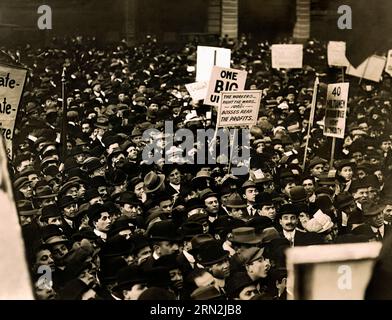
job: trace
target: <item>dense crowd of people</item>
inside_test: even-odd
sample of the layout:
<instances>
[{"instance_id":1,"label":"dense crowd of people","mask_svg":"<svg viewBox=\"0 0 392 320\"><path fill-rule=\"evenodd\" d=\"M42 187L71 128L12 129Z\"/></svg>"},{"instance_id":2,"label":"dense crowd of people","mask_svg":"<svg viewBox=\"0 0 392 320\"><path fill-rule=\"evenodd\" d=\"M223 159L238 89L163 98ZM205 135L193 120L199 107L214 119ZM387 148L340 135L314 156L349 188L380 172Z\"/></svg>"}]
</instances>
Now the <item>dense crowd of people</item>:
<instances>
[{"instance_id":1,"label":"dense crowd of people","mask_svg":"<svg viewBox=\"0 0 392 320\"><path fill-rule=\"evenodd\" d=\"M338 243L380 241L390 233L392 220L391 78L385 73L380 84L349 77L350 87L345 139L337 139L334 160L331 167L331 139L323 135L327 83L342 82L342 70L328 67L326 59L326 43L311 40L304 45L304 66L300 70L272 70L269 42L256 43L243 37L237 42L222 40L219 45L232 50L232 68L249 71L245 89L262 90L263 94L257 124L248 130L250 145L240 144L237 148L250 151L250 159L244 162L219 156L220 141L195 141L193 149L185 155L180 141L174 141L165 130L165 121L173 121L174 129L188 128L196 135L198 129L215 129L216 110L191 98L184 85L195 81L197 41L172 49L150 37L142 45L129 47L124 43L102 47L93 39L77 38L63 40L55 39L47 49L27 47L19 52L19 61L29 69L27 84L24 91L13 142L12 181L37 299L76 299L159 300L287 299L285 251L289 247ZM311 135L307 136L315 75L321 80ZM142 150L153 143L162 147L159 160L151 164ZM63 123L61 88L64 67L67 111ZM213 150L212 163L196 163L197 154ZM230 170L239 166L247 166L246 175L236 175ZM302 165L307 137L309 142L305 167ZM61 137L64 129L66 133L66 149L64 153ZM160 134L144 134L150 128L156 129ZM50 269L50 282L41 267Z\"/></svg>"}]
</instances>

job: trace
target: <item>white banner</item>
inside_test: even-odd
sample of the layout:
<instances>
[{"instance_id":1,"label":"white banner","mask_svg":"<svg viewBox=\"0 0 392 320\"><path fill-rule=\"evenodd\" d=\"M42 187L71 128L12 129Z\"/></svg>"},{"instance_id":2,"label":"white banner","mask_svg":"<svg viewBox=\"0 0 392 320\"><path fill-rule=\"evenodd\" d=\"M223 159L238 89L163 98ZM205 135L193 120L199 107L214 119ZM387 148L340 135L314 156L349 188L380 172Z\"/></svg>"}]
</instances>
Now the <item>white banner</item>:
<instances>
[{"instance_id":1,"label":"white banner","mask_svg":"<svg viewBox=\"0 0 392 320\"><path fill-rule=\"evenodd\" d=\"M231 51L230 49L215 47L197 46L197 59L196 78L196 82L200 82L204 81L208 82L210 79L211 73L213 66L217 66L225 68L230 68L231 60Z\"/></svg>"},{"instance_id":2,"label":"white banner","mask_svg":"<svg viewBox=\"0 0 392 320\"><path fill-rule=\"evenodd\" d=\"M256 90L244 90L246 91L226 92L221 92L221 101L219 109L218 108L217 125L219 127L249 126L257 124L258 115L262 93L262 91Z\"/></svg>"},{"instance_id":3,"label":"white banner","mask_svg":"<svg viewBox=\"0 0 392 320\"><path fill-rule=\"evenodd\" d=\"M186 88L193 100L198 101L198 100L202 100L205 98L207 90L207 82L203 81L202 82L198 82L187 84L185 86Z\"/></svg>"},{"instance_id":4,"label":"white banner","mask_svg":"<svg viewBox=\"0 0 392 320\"><path fill-rule=\"evenodd\" d=\"M303 45L299 44L276 44L271 47L272 68L279 69L287 69L302 68L303 64Z\"/></svg>"},{"instance_id":5,"label":"white banner","mask_svg":"<svg viewBox=\"0 0 392 320\"><path fill-rule=\"evenodd\" d=\"M207 105L218 107L220 98L220 92L225 91L235 91L244 90L247 76L247 72L245 71L233 69L227 69L215 66L214 66L212 70L211 77L208 86L207 92L205 97L204 104Z\"/></svg>"},{"instance_id":6,"label":"white banner","mask_svg":"<svg viewBox=\"0 0 392 320\"><path fill-rule=\"evenodd\" d=\"M0 128L5 140L5 146L8 157L12 157L12 142L16 117L18 112L19 105L26 77L27 70L8 66L0 65Z\"/></svg>"},{"instance_id":7,"label":"white banner","mask_svg":"<svg viewBox=\"0 0 392 320\"><path fill-rule=\"evenodd\" d=\"M329 137L344 138L345 128L346 122L347 104L349 88L349 83L340 83L336 84L329 84L327 91L327 100L325 117L324 130L324 135Z\"/></svg>"},{"instance_id":8,"label":"white banner","mask_svg":"<svg viewBox=\"0 0 392 320\"><path fill-rule=\"evenodd\" d=\"M384 70L387 58L380 56L374 55L366 59L358 68L354 68L351 64L348 68L346 73L353 76L357 77L362 78L376 82L380 82L382 74Z\"/></svg>"},{"instance_id":9,"label":"white banner","mask_svg":"<svg viewBox=\"0 0 392 320\"><path fill-rule=\"evenodd\" d=\"M392 50L390 50L388 51L387 64L386 62L385 72L388 73L391 77L392 75Z\"/></svg>"},{"instance_id":10,"label":"white banner","mask_svg":"<svg viewBox=\"0 0 392 320\"><path fill-rule=\"evenodd\" d=\"M346 42L330 41L328 44L327 51L328 65L331 66L344 67L348 67L350 64L346 56Z\"/></svg>"}]
</instances>

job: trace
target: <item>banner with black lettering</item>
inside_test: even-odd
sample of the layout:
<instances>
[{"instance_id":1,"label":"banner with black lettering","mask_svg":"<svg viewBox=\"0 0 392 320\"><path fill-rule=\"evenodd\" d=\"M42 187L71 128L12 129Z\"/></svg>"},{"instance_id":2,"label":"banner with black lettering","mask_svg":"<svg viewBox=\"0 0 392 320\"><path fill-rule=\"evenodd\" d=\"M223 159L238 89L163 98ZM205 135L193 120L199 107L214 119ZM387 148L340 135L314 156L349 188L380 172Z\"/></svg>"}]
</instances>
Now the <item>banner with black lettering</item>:
<instances>
[{"instance_id":1,"label":"banner with black lettering","mask_svg":"<svg viewBox=\"0 0 392 320\"><path fill-rule=\"evenodd\" d=\"M244 90L247 76L247 72L242 70L223 68L214 66L212 70L211 77L208 86L206 97L203 104L212 106L219 107L220 92L225 91L239 91Z\"/></svg>"},{"instance_id":2,"label":"banner with black lettering","mask_svg":"<svg viewBox=\"0 0 392 320\"><path fill-rule=\"evenodd\" d=\"M15 122L17 115L21 97L26 79L27 70L21 68L4 65L0 65L0 128L4 138L6 151L9 158L12 158L12 144Z\"/></svg>"},{"instance_id":3,"label":"banner with black lettering","mask_svg":"<svg viewBox=\"0 0 392 320\"><path fill-rule=\"evenodd\" d=\"M340 83L336 84L329 84L327 91L327 100L325 118L324 132L324 136L339 138L344 138L345 128L346 122L347 104L349 88L349 83Z\"/></svg>"}]
</instances>

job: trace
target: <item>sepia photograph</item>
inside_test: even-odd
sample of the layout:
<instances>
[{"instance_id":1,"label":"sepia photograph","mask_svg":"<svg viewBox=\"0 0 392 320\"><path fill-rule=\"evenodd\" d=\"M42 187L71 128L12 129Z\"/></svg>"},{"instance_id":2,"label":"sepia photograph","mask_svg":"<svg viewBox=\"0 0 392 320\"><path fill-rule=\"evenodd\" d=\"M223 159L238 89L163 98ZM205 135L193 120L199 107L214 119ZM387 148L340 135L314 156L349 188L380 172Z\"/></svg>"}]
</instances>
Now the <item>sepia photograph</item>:
<instances>
[{"instance_id":1,"label":"sepia photograph","mask_svg":"<svg viewBox=\"0 0 392 320\"><path fill-rule=\"evenodd\" d=\"M0 300L108 301L125 300L144 301L145 318L227 317L248 318L247 314L270 301L373 300L392 300L392 19L392 1L383 0L0 0L0 217Z\"/></svg>"}]
</instances>

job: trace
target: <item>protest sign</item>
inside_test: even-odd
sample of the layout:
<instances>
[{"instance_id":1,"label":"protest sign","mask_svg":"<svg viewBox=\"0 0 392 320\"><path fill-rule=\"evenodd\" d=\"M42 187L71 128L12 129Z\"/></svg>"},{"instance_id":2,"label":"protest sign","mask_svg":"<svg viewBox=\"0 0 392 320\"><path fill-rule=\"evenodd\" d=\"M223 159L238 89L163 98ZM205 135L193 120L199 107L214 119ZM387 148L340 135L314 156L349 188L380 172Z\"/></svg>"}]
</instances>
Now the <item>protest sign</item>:
<instances>
[{"instance_id":1,"label":"protest sign","mask_svg":"<svg viewBox=\"0 0 392 320\"><path fill-rule=\"evenodd\" d=\"M381 249L381 242L372 242L370 243L357 243L294 247L287 250L286 255L287 269L288 273L287 286L288 300L359 300L364 299L366 289L372 274L373 267Z\"/></svg>"},{"instance_id":2,"label":"protest sign","mask_svg":"<svg viewBox=\"0 0 392 320\"><path fill-rule=\"evenodd\" d=\"M329 84L327 91L327 100L325 116L324 131L324 135L326 136L338 138L344 138L346 120L347 104L349 87L349 83L340 83L336 84Z\"/></svg>"},{"instance_id":3,"label":"protest sign","mask_svg":"<svg viewBox=\"0 0 392 320\"><path fill-rule=\"evenodd\" d=\"M391 77L392 75L392 50L390 50L388 51L387 64L386 62L385 72L388 73Z\"/></svg>"},{"instance_id":4,"label":"protest sign","mask_svg":"<svg viewBox=\"0 0 392 320\"><path fill-rule=\"evenodd\" d=\"M8 157L12 157L12 142L16 117L18 112L19 104L25 82L27 70L15 67L5 66L7 65L0 65L0 130L4 137L6 150Z\"/></svg>"},{"instance_id":5,"label":"protest sign","mask_svg":"<svg viewBox=\"0 0 392 320\"><path fill-rule=\"evenodd\" d=\"M207 83L210 79L211 73L213 66L217 66L225 68L230 68L231 58L231 51L230 49L215 47L197 46L197 59L196 78L196 82L206 81Z\"/></svg>"},{"instance_id":6,"label":"protest sign","mask_svg":"<svg viewBox=\"0 0 392 320\"><path fill-rule=\"evenodd\" d=\"M346 72L349 75L369 80L376 82L380 82L381 78L386 62L386 58L381 56L374 55L366 59L358 68L354 68L351 64L348 68Z\"/></svg>"},{"instance_id":7,"label":"protest sign","mask_svg":"<svg viewBox=\"0 0 392 320\"><path fill-rule=\"evenodd\" d=\"M207 92L205 97L204 104L207 105L218 107L220 98L220 92L225 91L235 91L244 90L245 85L246 81L247 73L248 72L234 69L227 69L215 66L214 66L212 70L211 77L208 86Z\"/></svg>"},{"instance_id":8,"label":"protest sign","mask_svg":"<svg viewBox=\"0 0 392 320\"><path fill-rule=\"evenodd\" d=\"M198 100L202 100L205 98L207 90L207 82L203 81L201 82L196 82L188 84L185 85L186 88L193 100L198 101Z\"/></svg>"},{"instance_id":9,"label":"protest sign","mask_svg":"<svg viewBox=\"0 0 392 320\"><path fill-rule=\"evenodd\" d=\"M303 45L299 44L278 44L280 45L274 44L271 48L272 68L279 69L287 69L302 68L303 64Z\"/></svg>"},{"instance_id":10,"label":"protest sign","mask_svg":"<svg viewBox=\"0 0 392 320\"><path fill-rule=\"evenodd\" d=\"M221 102L218 110L217 123L217 127L251 126L256 124L258 117L258 115L262 93L262 91L256 90L244 90L246 91L226 92L221 92Z\"/></svg>"},{"instance_id":11,"label":"protest sign","mask_svg":"<svg viewBox=\"0 0 392 320\"><path fill-rule=\"evenodd\" d=\"M347 58L346 57L346 43L341 41L342 42L336 41L330 41L328 44L327 51L328 65L330 66L343 67L348 67L350 64Z\"/></svg>"}]
</instances>

